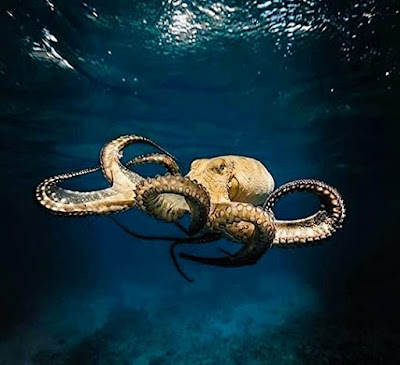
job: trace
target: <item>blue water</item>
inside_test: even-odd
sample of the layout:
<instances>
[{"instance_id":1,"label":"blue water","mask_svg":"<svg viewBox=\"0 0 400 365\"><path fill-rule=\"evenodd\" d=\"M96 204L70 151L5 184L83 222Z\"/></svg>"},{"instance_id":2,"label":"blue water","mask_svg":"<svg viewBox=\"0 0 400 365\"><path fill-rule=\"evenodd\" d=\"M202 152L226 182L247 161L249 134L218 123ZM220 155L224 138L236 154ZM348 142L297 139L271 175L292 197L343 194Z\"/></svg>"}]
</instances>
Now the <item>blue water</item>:
<instances>
[{"instance_id":1,"label":"blue water","mask_svg":"<svg viewBox=\"0 0 400 365\"><path fill-rule=\"evenodd\" d=\"M94 1L34 0L0 2L0 103L0 198L2 203L0 273L0 364L400 364L398 320L399 246L396 237L398 144L400 51L399 45L400 8L396 1L221 1ZM185 174L194 158L231 154L250 156L263 161L274 177L276 186L300 178L315 178L333 185L343 194L348 213L343 229L319 247L290 250L271 249L256 265L228 270L182 261L183 270L196 280L191 285L178 274L169 258L169 243L140 241L127 235L107 217L69 218L53 216L36 204L32 192L39 181L49 176L97 165L100 151L105 142L124 134L139 134L152 139L176 156ZM179 235L178 229L133 210L114 215L116 219L137 232L156 235ZM315 210L315 201L308 196L288 197L276 209L278 218L299 218ZM64 184L71 189L94 190L108 185L99 172ZM184 248L188 252L219 254L215 243L202 247ZM127 160L150 149L129 146L123 158ZM150 176L163 170L139 168L139 172ZM238 246L225 240L217 245L234 249Z\"/></svg>"}]
</instances>

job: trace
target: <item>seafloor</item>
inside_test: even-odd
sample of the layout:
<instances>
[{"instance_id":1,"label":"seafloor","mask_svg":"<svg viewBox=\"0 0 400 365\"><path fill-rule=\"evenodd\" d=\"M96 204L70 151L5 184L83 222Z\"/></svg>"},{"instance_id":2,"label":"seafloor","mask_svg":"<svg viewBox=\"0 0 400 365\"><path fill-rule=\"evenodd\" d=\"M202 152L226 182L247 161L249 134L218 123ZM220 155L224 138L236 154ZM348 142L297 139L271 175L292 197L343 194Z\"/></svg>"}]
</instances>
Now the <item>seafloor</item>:
<instances>
[{"instance_id":1,"label":"seafloor","mask_svg":"<svg viewBox=\"0 0 400 365\"><path fill-rule=\"evenodd\" d=\"M151 364L359 364L398 364L400 360L399 333L388 331L387 324L376 319L376 314L371 315L371 321L365 321L368 314L363 311L363 302L353 309L351 315L342 312L329 315L315 308L316 298L308 286L299 284L294 278L269 278L257 292L263 296L254 300L249 293L232 303L229 299L230 291L241 290L233 285L225 293L224 297L210 298L209 282L198 277L199 286L193 295L191 287L161 294L158 289L128 285L116 296L103 297L94 293L66 294L42 308L42 312L18 326L11 337L0 344L1 364ZM275 279L285 288L285 292L273 292ZM181 303L175 302L177 297L181 299Z\"/></svg>"}]
</instances>

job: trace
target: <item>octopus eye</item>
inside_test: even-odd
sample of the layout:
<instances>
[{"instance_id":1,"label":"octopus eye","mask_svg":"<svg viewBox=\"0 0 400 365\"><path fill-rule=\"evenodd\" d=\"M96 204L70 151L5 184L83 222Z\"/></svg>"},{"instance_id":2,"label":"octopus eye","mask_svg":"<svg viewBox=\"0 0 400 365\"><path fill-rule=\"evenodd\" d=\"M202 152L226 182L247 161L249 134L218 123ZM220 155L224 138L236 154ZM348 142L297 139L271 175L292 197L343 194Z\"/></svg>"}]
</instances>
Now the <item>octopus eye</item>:
<instances>
[{"instance_id":1,"label":"octopus eye","mask_svg":"<svg viewBox=\"0 0 400 365\"><path fill-rule=\"evenodd\" d=\"M224 170L226 166L225 163L222 163L219 167L219 171L223 171Z\"/></svg>"},{"instance_id":2,"label":"octopus eye","mask_svg":"<svg viewBox=\"0 0 400 365\"><path fill-rule=\"evenodd\" d=\"M229 194L229 198L231 201L235 201L235 198L238 196L239 192L239 182L234 176L230 181L228 193Z\"/></svg>"}]
</instances>

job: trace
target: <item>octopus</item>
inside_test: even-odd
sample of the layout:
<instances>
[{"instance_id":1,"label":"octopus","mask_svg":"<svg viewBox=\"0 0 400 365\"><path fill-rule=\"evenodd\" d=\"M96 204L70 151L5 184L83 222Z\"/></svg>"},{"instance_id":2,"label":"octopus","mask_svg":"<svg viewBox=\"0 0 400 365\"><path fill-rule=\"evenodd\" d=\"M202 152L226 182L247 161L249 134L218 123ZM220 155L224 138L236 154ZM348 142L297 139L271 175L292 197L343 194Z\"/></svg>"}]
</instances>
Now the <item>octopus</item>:
<instances>
[{"instance_id":1,"label":"octopus","mask_svg":"<svg viewBox=\"0 0 400 365\"><path fill-rule=\"evenodd\" d=\"M187 281L193 281L180 268L175 253L176 246L180 244L202 244L226 238L241 244L241 248L233 254L221 248L222 255L218 257L202 257L181 252L178 257L203 264L224 267L237 267L256 264L269 248L288 248L314 246L333 235L342 225L345 215L345 206L340 193L333 187L321 181L313 179L296 180L285 184L276 189L273 177L265 166L259 161L249 157L230 155L198 159L191 163L190 170L184 177L180 172L176 158L150 139L137 135L125 135L111 141L102 148L100 155L100 166L54 176L41 181L36 188L36 200L50 212L64 216L104 215L137 208L158 219L174 223L184 231L186 237L143 236L135 233L117 222L126 232L136 237L172 241L170 248L171 257L177 269ZM314 194L319 198L320 206L317 212L307 217L294 220L277 220L273 212L276 203L285 196L295 192L304 192ZM109 184L107 188L85 192L69 190L59 186L66 180L95 172L101 170ZM136 143L143 143L154 147L158 152L137 156L124 165L121 160L123 151L127 146ZM159 164L167 170L166 175L145 178L131 169L139 164ZM190 214L190 223L187 229L178 221L186 214Z\"/></svg>"}]
</instances>

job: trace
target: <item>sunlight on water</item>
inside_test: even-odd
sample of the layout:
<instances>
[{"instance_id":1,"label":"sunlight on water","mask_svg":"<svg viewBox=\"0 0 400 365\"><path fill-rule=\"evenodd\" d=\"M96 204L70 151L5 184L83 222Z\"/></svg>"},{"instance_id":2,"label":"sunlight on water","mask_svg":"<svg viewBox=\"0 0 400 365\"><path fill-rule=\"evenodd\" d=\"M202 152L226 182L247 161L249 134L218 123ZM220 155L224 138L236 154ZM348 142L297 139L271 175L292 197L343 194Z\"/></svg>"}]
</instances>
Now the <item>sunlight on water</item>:
<instances>
[{"instance_id":1,"label":"sunlight on water","mask_svg":"<svg viewBox=\"0 0 400 365\"><path fill-rule=\"evenodd\" d=\"M330 22L318 13L313 1L273 1L262 2L256 1L249 1L240 6L234 5L230 6L219 2L189 2L173 1L168 1L157 25L160 29L162 40L169 44L178 47L205 47L204 43L221 38L240 38L250 41L255 38L272 36L277 48L284 47L288 53L295 40L310 33L319 28L323 31L327 28L325 24Z\"/></svg>"},{"instance_id":2,"label":"sunlight on water","mask_svg":"<svg viewBox=\"0 0 400 365\"><path fill-rule=\"evenodd\" d=\"M52 61L60 67L73 68L74 63L87 62L89 67L91 62L110 66L111 57L93 59L93 55L84 53L84 49L73 49L64 35L59 34L57 23L66 24L73 20L71 31L78 24L84 25L90 28L107 31L111 37L110 45L102 44L104 54L112 55L112 52L125 47L145 47L147 52L172 56L182 55L188 52L203 52L209 47L226 48L225 41L234 40L251 43L257 49L257 43L266 40L270 42L272 50L286 57L298 51L303 44L305 38L313 37L317 39L327 33L329 37L335 38L344 59L348 61L359 60L372 61L373 58L391 58L392 49L385 50L376 42L365 42L366 37L377 37L375 24L386 18L398 21L400 16L398 8L373 0L360 3L355 2L347 6L330 4L321 1L301 0L247 1L243 2L231 1L198 1L170 0L164 1L161 8L157 8L157 2L139 3L132 4L132 9L121 13L108 13L85 2L66 17L63 7L46 0L47 7L56 21L51 29L41 26L42 40L28 34L24 38L24 43L30 43L32 57L45 62ZM31 18L31 13L20 14L10 8L6 11L16 26L26 17ZM393 63L387 71L391 74L398 73L398 67ZM144 31L149 37L144 40L135 35ZM121 42L126 36L130 36L130 43ZM130 82L126 76L126 83ZM86 34L81 37L90 36Z\"/></svg>"},{"instance_id":3,"label":"sunlight on water","mask_svg":"<svg viewBox=\"0 0 400 365\"><path fill-rule=\"evenodd\" d=\"M59 67L65 68L74 69L69 62L62 57L55 49L53 45L54 45L58 42L57 38L53 35L45 28L43 28L43 37L41 42L33 42L34 44L32 48L32 52L30 54L33 58L39 60L47 62L52 62L56 63Z\"/></svg>"}]
</instances>

